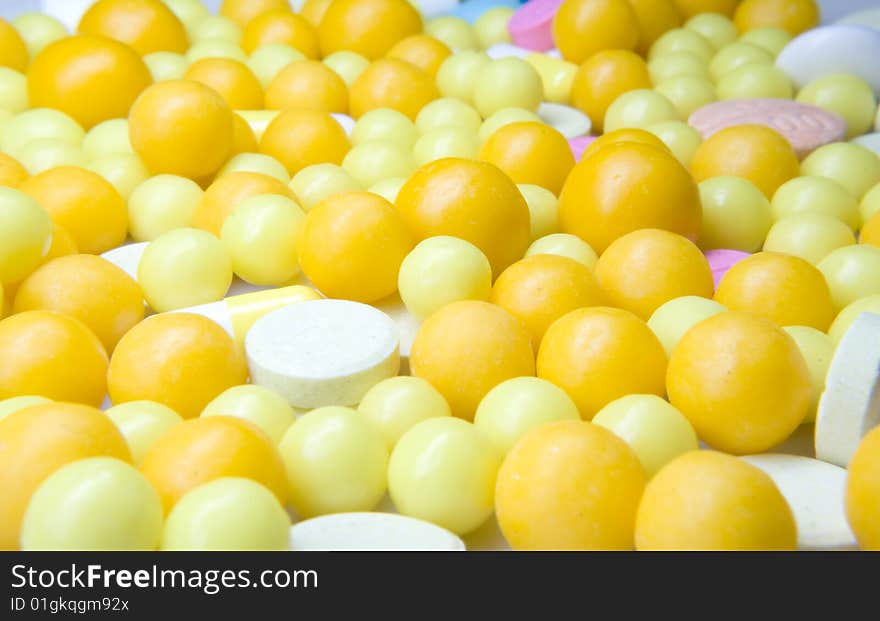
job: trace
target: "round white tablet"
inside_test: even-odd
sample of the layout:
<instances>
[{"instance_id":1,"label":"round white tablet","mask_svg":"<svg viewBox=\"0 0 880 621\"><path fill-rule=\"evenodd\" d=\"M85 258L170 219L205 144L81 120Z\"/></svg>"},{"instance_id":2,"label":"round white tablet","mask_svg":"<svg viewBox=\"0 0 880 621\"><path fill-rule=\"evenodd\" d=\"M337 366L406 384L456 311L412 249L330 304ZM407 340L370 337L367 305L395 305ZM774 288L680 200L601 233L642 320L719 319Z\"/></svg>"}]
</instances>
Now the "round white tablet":
<instances>
[{"instance_id":1,"label":"round white tablet","mask_svg":"<svg viewBox=\"0 0 880 621\"><path fill-rule=\"evenodd\" d=\"M817 458L843 467L847 467L863 436L880 423L880 315L864 312L854 322L842 338L831 362L826 379L826 386L819 403L815 428L815 446Z\"/></svg>"},{"instance_id":2,"label":"round white tablet","mask_svg":"<svg viewBox=\"0 0 880 621\"><path fill-rule=\"evenodd\" d=\"M123 245L101 254L101 257L112 263L124 271L133 279L137 281L137 273L139 264L144 251L149 242L137 242Z\"/></svg>"},{"instance_id":3,"label":"round white tablet","mask_svg":"<svg viewBox=\"0 0 880 621\"><path fill-rule=\"evenodd\" d=\"M310 519L293 525L290 530L290 549L296 551L462 551L466 549L461 539L454 534L436 525L417 519L389 513L364 513L333 514Z\"/></svg>"},{"instance_id":4,"label":"round white tablet","mask_svg":"<svg viewBox=\"0 0 880 621\"><path fill-rule=\"evenodd\" d=\"M252 383L267 387L284 396L293 407L308 409L331 405L354 406L372 386L382 380L397 375L400 366L398 330L393 320L384 313L371 306L351 301L324 299L304 302L278 309L258 319L249 330L245 339L245 349Z\"/></svg>"},{"instance_id":5,"label":"round white tablet","mask_svg":"<svg viewBox=\"0 0 880 621\"><path fill-rule=\"evenodd\" d=\"M846 470L825 462L805 457L781 454L762 454L742 457L746 461L762 470L772 478L791 508L798 529L798 549L807 550L857 549L855 538L847 522L844 503L846 479Z\"/></svg>"},{"instance_id":6,"label":"round white tablet","mask_svg":"<svg viewBox=\"0 0 880 621\"><path fill-rule=\"evenodd\" d=\"M591 122L588 116L576 109L565 105L545 102L539 105L538 115L545 123L553 127L562 134L565 138L572 138L586 135L590 133L591 129Z\"/></svg>"}]
</instances>

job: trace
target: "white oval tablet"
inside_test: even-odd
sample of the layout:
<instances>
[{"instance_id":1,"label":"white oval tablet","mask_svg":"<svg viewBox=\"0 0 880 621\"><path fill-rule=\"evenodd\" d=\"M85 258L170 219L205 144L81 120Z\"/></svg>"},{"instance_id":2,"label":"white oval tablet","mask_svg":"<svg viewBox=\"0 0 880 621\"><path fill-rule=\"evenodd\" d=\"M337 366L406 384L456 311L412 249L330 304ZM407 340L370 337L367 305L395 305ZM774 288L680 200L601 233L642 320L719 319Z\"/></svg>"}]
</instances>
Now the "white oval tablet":
<instances>
[{"instance_id":1,"label":"white oval tablet","mask_svg":"<svg viewBox=\"0 0 880 621\"><path fill-rule=\"evenodd\" d=\"M538 115L546 124L553 127L568 139L583 136L589 134L591 130L591 121L587 115L580 111L572 107L560 104L545 102L539 105Z\"/></svg>"},{"instance_id":2,"label":"white oval tablet","mask_svg":"<svg viewBox=\"0 0 880 621\"><path fill-rule=\"evenodd\" d=\"M144 251L150 242L139 242L126 244L110 250L100 255L103 258L112 263L124 271L133 279L137 282L137 273L139 264Z\"/></svg>"},{"instance_id":3,"label":"white oval tablet","mask_svg":"<svg viewBox=\"0 0 880 621\"><path fill-rule=\"evenodd\" d=\"M350 116L346 114L338 113L330 113L334 118L343 128L347 135L350 135L356 123L355 119Z\"/></svg>"},{"instance_id":4,"label":"white oval tablet","mask_svg":"<svg viewBox=\"0 0 880 621\"><path fill-rule=\"evenodd\" d=\"M293 407L309 409L332 405L355 406L367 391L381 380L397 375L400 366L398 329L392 319L374 307L352 301L324 299L304 302L275 310L257 320L245 336L245 350L252 383L264 386L284 396Z\"/></svg>"},{"instance_id":5,"label":"white oval tablet","mask_svg":"<svg viewBox=\"0 0 880 621\"><path fill-rule=\"evenodd\" d=\"M293 525L290 530L290 548L294 551L463 551L467 548L460 538L439 526L417 519L390 513L370 513L362 512L333 514L310 519Z\"/></svg>"},{"instance_id":6,"label":"white oval tablet","mask_svg":"<svg viewBox=\"0 0 880 621\"><path fill-rule=\"evenodd\" d=\"M826 379L826 386L819 403L815 427L815 446L817 458L843 467L847 467L861 440L871 429L880 424L880 315L862 312L842 338L831 362Z\"/></svg>"},{"instance_id":7,"label":"white oval tablet","mask_svg":"<svg viewBox=\"0 0 880 621\"><path fill-rule=\"evenodd\" d=\"M806 550L857 549L856 541L846 518L844 501L847 472L843 468L811 458L784 454L760 454L740 458L762 470L772 478L791 508L798 530L798 549Z\"/></svg>"},{"instance_id":8,"label":"white oval tablet","mask_svg":"<svg viewBox=\"0 0 880 621\"><path fill-rule=\"evenodd\" d=\"M880 30L880 8L867 9L846 15L836 21L837 24L846 25L859 25L868 27L876 30Z\"/></svg>"},{"instance_id":9,"label":"white oval tablet","mask_svg":"<svg viewBox=\"0 0 880 621\"><path fill-rule=\"evenodd\" d=\"M880 132L875 132L853 138L851 142L861 145L869 149L879 156L880 154Z\"/></svg>"},{"instance_id":10,"label":"white oval tablet","mask_svg":"<svg viewBox=\"0 0 880 621\"><path fill-rule=\"evenodd\" d=\"M401 374L409 374L408 360L412 346L421 324L417 318L409 312L398 293L375 304L376 308L388 315L397 325L399 337L399 352L401 360Z\"/></svg>"},{"instance_id":11,"label":"white oval tablet","mask_svg":"<svg viewBox=\"0 0 880 621\"><path fill-rule=\"evenodd\" d=\"M491 46L484 51L492 60L510 57L524 58L527 56L535 52L509 43L498 43Z\"/></svg>"}]
</instances>

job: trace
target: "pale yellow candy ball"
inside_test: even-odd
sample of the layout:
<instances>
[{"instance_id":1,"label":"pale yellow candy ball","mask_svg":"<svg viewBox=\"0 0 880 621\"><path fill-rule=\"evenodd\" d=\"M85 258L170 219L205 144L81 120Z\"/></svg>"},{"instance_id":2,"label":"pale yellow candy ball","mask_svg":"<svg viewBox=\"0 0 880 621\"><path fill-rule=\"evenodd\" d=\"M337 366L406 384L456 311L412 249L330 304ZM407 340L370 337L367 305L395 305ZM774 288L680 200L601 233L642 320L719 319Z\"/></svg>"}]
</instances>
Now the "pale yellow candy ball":
<instances>
[{"instance_id":1,"label":"pale yellow candy ball","mask_svg":"<svg viewBox=\"0 0 880 621\"><path fill-rule=\"evenodd\" d=\"M180 20L188 30L197 23L211 14L209 10L201 0L163 0L168 7Z\"/></svg>"},{"instance_id":2,"label":"pale yellow candy ball","mask_svg":"<svg viewBox=\"0 0 880 621\"><path fill-rule=\"evenodd\" d=\"M422 134L444 127L458 127L466 130L474 134L479 130L482 120L477 110L470 105L457 98L444 97L430 102L420 110L416 118L415 125L418 131Z\"/></svg>"},{"instance_id":3,"label":"pale yellow candy ball","mask_svg":"<svg viewBox=\"0 0 880 621\"><path fill-rule=\"evenodd\" d=\"M854 75L844 74L833 74L820 77L810 82L801 89L796 98L799 102L814 105L839 115L845 120L847 128L846 138L850 139L863 134L870 130L873 124L877 106L873 88L864 80Z\"/></svg>"},{"instance_id":4,"label":"pale yellow candy ball","mask_svg":"<svg viewBox=\"0 0 880 621\"><path fill-rule=\"evenodd\" d=\"M0 67L0 108L13 114L17 114L27 109L29 104L27 85L27 79L24 75L13 69L6 67Z\"/></svg>"},{"instance_id":5,"label":"pale yellow candy ball","mask_svg":"<svg viewBox=\"0 0 880 621\"><path fill-rule=\"evenodd\" d=\"M150 72L154 82L170 80L178 80L183 78L191 62L182 54L164 51L160 51L145 55L143 59Z\"/></svg>"},{"instance_id":6,"label":"pale yellow candy ball","mask_svg":"<svg viewBox=\"0 0 880 621\"><path fill-rule=\"evenodd\" d=\"M480 144L476 132L468 128L452 126L444 126L426 132L418 139L413 147L413 158L417 166L422 166L430 162L440 159L450 157L469 159L474 159L478 156Z\"/></svg>"},{"instance_id":7,"label":"pale yellow candy ball","mask_svg":"<svg viewBox=\"0 0 880 621\"><path fill-rule=\"evenodd\" d=\"M570 103L572 87L578 71L578 65L561 59L538 53L531 53L524 59L536 69L542 81L544 98L547 101L566 105Z\"/></svg>"},{"instance_id":8,"label":"pale yellow candy ball","mask_svg":"<svg viewBox=\"0 0 880 621\"><path fill-rule=\"evenodd\" d=\"M878 212L880 212L880 183L878 183L865 193L860 202L859 208L862 222L866 223Z\"/></svg>"},{"instance_id":9,"label":"pale yellow candy ball","mask_svg":"<svg viewBox=\"0 0 880 621\"><path fill-rule=\"evenodd\" d=\"M828 334L835 343L839 343L841 339L854 321L864 312L880 314L880 293L863 298L852 303L839 312L828 331Z\"/></svg>"},{"instance_id":10,"label":"pale yellow candy ball","mask_svg":"<svg viewBox=\"0 0 880 621\"><path fill-rule=\"evenodd\" d=\"M289 282L300 270L296 250L305 215L298 205L288 198L279 195L265 194L250 197L241 202L227 218L222 227L221 238L231 259L233 272L246 282L262 286L280 286Z\"/></svg>"},{"instance_id":11,"label":"pale yellow candy ball","mask_svg":"<svg viewBox=\"0 0 880 621\"><path fill-rule=\"evenodd\" d=\"M367 112L359 118L351 132L350 139L353 145L358 145L364 142L378 140L396 142L407 148L412 148L419 135L414 123L404 114L396 110L385 108L379 108Z\"/></svg>"},{"instance_id":12,"label":"pale yellow candy ball","mask_svg":"<svg viewBox=\"0 0 880 621\"><path fill-rule=\"evenodd\" d=\"M809 370L812 386L812 402L803 423L814 423L819 400L824 389L827 373L836 348L836 343L826 334L814 328L805 326L788 326L781 328L793 338L803 356Z\"/></svg>"},{"instance_id":13,"label":"pale yellow candy ball","mask_svg":"<svg viewBox=\"0 0 880 621\"><path fill-rule=\"evenodd\" d=\"M42 263L52 244L53 224L48 214L33 198L15 189L0 186L0 259L0 286L18 282L27 276Z\"/></svg>"},{"instance_id":14,"label":"pale yellow candy ball","mask_svg":"<svg viewBox=\"0 0 880 621\"><path fill-rule=\"evenodd\" d=\"M682 51L655 57L648 64L648 68L651 79L655 85L672 78L680 76L690 76L710 80L708 63L692 52Z\"/></svg>"},{"instance_id":15,"label":"pale yellow candy ball","mask_svg":"<svg viewBox=\"0 0 880 621\"><path fill-rule=\"evenodd\" d=\"M44 48L51 43L68 36L67 28L56 18L48 14L33 12L19 14L10 24L19 32L27 47L31 60Z\"/></svg>"},{"instance_id":16,"label":"pale yellow candy ball","mask_svg":"<svg viewBox=\"0 0 880 621\"><path fill-rule=\"evenodd\" d=\"M155 441L171 428L183 422L183 418L172 409L160 403L146 400L140 400L123 403L109 408L106 413L125 439L131 451L134 465L139 465Z\"/></svg>"},{"instance_id":17,"label":"pale yellow candy ball","mask_svg":"<svg viewBox=\"0 0 880 621\"><path fill-rule=\"evenodd\" d=\"M40 139L55 139L76 146L80 146L85 136L84 130L69 116L59 111L48 108L33 108L20 113L9 119L3 126L3 131L0 135L0 150L15 156L21 148L32 141Z\"/></svg>"},{"instance_id":18,"label":"pale yellow candy ball","mask_svg":"<svg viewBox=\"0 0 880 621\"><path fill-rule=\"evenodd\" d=\"M26 395L9 398L0 401L0 420L11 414L24 408L45 403L48 403L52 400L39 396L31 396Z\"/></svg>"},{"instance_id":19,"label":"pale yellow candy ball","mask_svg":"<svg viewBox=\"0 0 880 621\"><path fill-rule=\"evenodd\" d=\"M150 307L160 313L221 300L224 298L232 281L232 261L224 244L209 232L191 228L180 228L162 234L147 245L138 266L137 280Z\"/></svg>"},{"instance_id":20,"label":"pale yellow candy ball","mask_svg":"<svg viewBox=\"0 0 880 621\"><path fill-rule=\"evenodd\" d=\"M818 263L817 267L824 275L829 287L834 307L838 311L858 300L880 293L880 247L863 244L839 248L831 252Z\"/></svg>"},{"instance_id":21,"label":"pale yellow candy ball","mask_svg":"<svg viewBox=\"0 0 880 621\"><path fill-rule=\"evenodd\" d=\"M441 41L453 51L470 50L476 50L481 47L475 31L468 22L460 18L451 16L442 16L426 21L424 28L425 33Z\"/></svg>"},{"instance_id":22,"label":"pale yellow candy ball","mask_svg":"<svg viewBox=\"0 0 880 621\"><path fill-rule=\"evenodd\" d=\"M738 35L738 31L732 20L726 16L718 13L707 12L696 15L690 18L684 25L685 28L692 30L703 36L716 50L736 41Z\"/></svg>"},{"instance_id":23,"label":"pale yellow candy ball","mask_svg":"<svg viewBox=\"0 0 880 621\"><path fill-rule=\"evenodd\" d=\"M340 50L329 55L323 58L322 62L334 71L341 77L349 88L370 64L369 60L357 53L345 50Z\"/></svg>"},{"instance_id":24,"label":"pale yellow candy ball","mask_svg":"<svg viewBox=\"0 0 880 621\"><path fill-rule=\"evenodd\" d=\"M220 170L217 174L218 177L231 172L253 172L262 174L273 177L286 184L290 183L291 179L286 167L276 159L268 155L259 153L239 153L232 157Z\"/></svg>"},{"instance_id":25,"label":"pale yellow candy ball","mask_svg":"<svg viewBox=\"0 0 880 621\"><path fill-rule=\"evenodd\" d=\"M309 166L302 169L290 181L289 186L298 200L299 204L304 210L308 211L325 199L337 193L363 190L364 188L347 170L338 165L327 163L322 163Z\"/></svg>"},{"instance_id":26,"label":"pale yellow candy ball","mask_svg":"<svg viewBox=\"0 0 880 621\"><path fill-rule=\"evenodd\" d=\"M135 153L129 138L129 125L127 119L110 119L96 125L87 132L82 142L82 148L87 157L94 159L106 155L118 153Z\"/></svg>"},{"instance_id":27,"label":"pale yellow candy ball","mask_svg":"<svg viewBox=\"0 0 880 621\"><path fill-rule=\"evenodd\" d=\"M207 404L200 415L201 417L219 415L240 418L253 424L262 430L275 444L279 443L287 430L295 421L294 411L283 397L269 389L258 385L240 385L227 389Z\"/></svg>"},{"instance_id":28,"label":"pale yellow candy ball","mask_svg":"<svg viewBox=\"0 0 880 621\"><path fill-rule=\"evenodd\" d=\"M662 94L649 89L636 89L620 95L607 109L604 120L604 129L606 133L619 129L628 128L636 128L643 129L652 124L664 121L681 120L680 115L672 102Z\"/></svg>"},{"instance_id":29,"label":"pale yellow candy ball","mask_svg":"<svg viewBox=\"0 0 880 621\"><path fill-rule=\"evenodd\" d=\"M711 78L717 83L723 76L745 65L752 64L773 64L773 55L765 49L748 43L735 42L722 48L714 55L709 63L709 70Z\"/></svg>"},{"instance_id":30,"label":"pale yellow candy ball","mask_svg":"<svg viewBox=\"0 0 880 621\"><path fill-rule=\"evenodd\" d=\"M384 198L389 202L394 204L400 191L408 179L403 177L394 177L377 182L367 190Z\"/></svg>"},{"instance_id":31,"label":"pale yellow candy ball","mask_svg":"<svg viewBox=\"0 0 880 621\"><path fill-rule=\"evenodd\" d=\"M486 11L474 22L473 27L479 44L481 48L485 49L500 43L511 43L511 38L508 28L508 23L515 11L509 7L497 7Z\"/></svg>"},{"instance_id":32,"label":"pale yellow candy ball","mask_svg":"<svg viewBox=\"0 0 880 621\"><path fill-rule=\"evenodd\" d=\"M803 160L801 164L801 174L828 177L838 182L850 192L859 201L867 191L880 181L880 159L873 151L859 144L839 142L828 144L818 148Z\"/></svg>"},{"instance_id":33,"label":"pale yellow candy ball","mask_svg":"<svg viewBox=\"0 0 880 621\"><path fill-rule=\"evenodd\" d=\"M670 300L657 308L649 319L647 324L660 341L669 356L671 355L677 344L688 330L698 323L708 318L726 311L724 306L713 300L697 296L684 296Z\"/></svg>"},{"instance_id":34,"label":"pale yellow candy ball","mask_svg":"<svg viewBox=\"0 0 880 621\"><path fill-rule=\"evenodd\" d=\"M444 397L428 382L422 378L407 376L400 376L386 379L376 384L365 394L357 408L359 412L379 430L386 442L387 447L390 452L406 431L423 420L436 417L451 416L451 410Z\"/></svg>"},{"instance_id":35,"label":"pale yellow candy ball","mask_svg":"<svg viewBox=\"0 0 880 621\"><path fill-rule=\"evenodd\" d=\"M487 301L491 292L492 274L488 259L476 246L462 239L449 236L435 236L421 241L405 258L399 270L398 283L400 295L409 312L420 320L424 320L439 309L453 302L464 300Z\"/></svg>"},{"instance_id":36,"label":"pale yellow candy ball","mask_svg":"<svg viewBox=\"0 0 880 621\"><path fill-rule=\"evenodd\" d=\"M152 177L144 181L133 190L128 200L129 230L134 241L150 241L171 230L193 226L194 215L203 195L202 189L190 179L173 175L164 174Z\"/></svg>"},{"instance_id":37,"label":"pale yellow candy ball","mask_svg":"<svg viewBox=\"0 0 880 621\"><path fill-rule=\"evenodd\" d=\"M495 60L486 65L479 71L474 88L473 95L474 106L485 119L500 110L510 107L516 107L536 112L543 98L543 84L537 71L525 60L514 57L508 57Z\"/></svg>"},{"instance_id":38,"label":"pale yellow candy ball","mask_svg":"<svg viewBox=\"0 0 880 621\"><path fill-rule=\"evenodd\" d=\"M819 176L802 176L789 180L776 190L771 203L774 220L798 213L823 213L837 218L855 231L861 227L861 217L857 201L849 191L832 179Z\"/></svg>"},{"instance_id":39,"label":"pale yellow candy ball","mask_svg":"<svg viewBox=\"0 0 880 621\"><path fill-rule=\"evenodd\" d=\"M14 155L32 176L49 169L61 166L72 166L85 167L89 160L78 145L74 145L64 140L55 138L41 138L29 142L22 147L16 150Z\"/></svg>"},{"instance_id":40,"label":"pale yellow candy ball","mask_svg":"<svg viewBox=\"0 0 880 621\"><path fill-rule=\"evenodd\" d=\"M209 41L220 40L231 42L236 44L241 41L243 33L241 27L235 22L230 19L220 15L209 15L203 17L194 23L189 30L189 35L192 43L196 43L207 40Z\"/></svg>"},{"instance_id":41,"label":"pale yellow candy ball","mask_svg":"<svg viewBox=\"0 0 880 621\"><path fill-rule=\"evenodd\" d=\"M698 449L698 439L693 426L681 412L665 400L655 395L643 394L631 394L613 401L601 409L594 417L592 422L611 431L626 442L637 456L645 472L647 478L651 478L665 465L680 455Z\"/></svg>"},{"instance_id":42,"label":"pale yellow candy ball","mask_svg":"<svg viewBox=\"0 0 880 621\"><path fill-rule=\"evenodd\" d=\"M699 184L699 188L703 214L699 243L700 247L705 250L718 249L729 249L751 252L759 250L773 222L771 206L764 194L751 182L743 178L731 176L721 176L708 179Z\"/></svg>"},{"instance_id":43,"label":"pale yellow candy ball","mask_svg":"<svg viewBox=\"0 0 880 621\"><path fill-rule=\"evenodd\" d=\"M98 174L111 183L123 199L127 200L136 187L151 177L150 173L139 156L133 153L118 153L104 155L91 160L86 167Z\"/></svg>"},{"instance_id":44,"label":"pale yellow candy ball","mask_svg":"<svg viewBox=\"0 0 880 621\"><path fill-rule=\"evenodd\" d=\"M689 167L692 160L697 150L703 141L701 134L684 121L664 121L664 122L649 124L645 129L660 138L673 154L685 167Z\"/></svg>"},{"instance_id":45,"label":"pale yellow candy ball","mask_svg":"<svg viewBox=\"0 0 880 621\"><path fill-rule=\"evenodd\" d=\"M691 29L681 28L676 28L668 31L658 38L653 44L649 53L649 60L672 53L686 51L694 54L705 62L709 62L715 52L715 48L705 37Z\"/></svg>"},{"instance_id":46,"label":"pale yellow candy ball","mask_svg":"<svg viewBox=\"0 0 880 621\"><path fill-rule=\"evenodd\" d=\"M764 251L777 252L797 256L815 265L831 252L839 248L855 244L856 240L851 228L837 218L827 214L815 212L806 212L795 214L778 219L767 234L763 247Z\"/></svg>"},{"instance_id":47,"label":"pale yellow candy ball","mask_svg":"<svg viewBox=\"0 0 880 621\"><path fill-rule=\"evenodd\" d=\"M535 377L518 377L500 383L487 393L480 402L475 414L474 425L489 441L500 456L504 457L523 436L531 430L542 425L562 420L580 420L580 414L576 405L565 391L549 381Z\"/></svg>"},{"instance_id":48,"label":"pale yellow candy ball","mask_svg":"<svg viewBox=\"0 0 880 621\"><path fill-rule=\"evenodd\" d=\"M187 61L191 64L203 58L226 58L238 61L243 63L247 63L248 57L238 44L230 40L213 38L196 41L188 50L185 55Z\"/></svg>"},{"instance_id":49,"label":"pale yellow candy ball","mask_svg":"<svg viewBox=\"0 0 880 621\"><path fill-rule=\"evenodd\" d=\"M717 100L716 88L708 79L687 75L680 75L663 81L657 84L654 90L667 98L675 107L680 117L686 119L696 110Z\"/></svg>"},{"instance_id":50,"label":"pale yellow candy ball","mask_svg":"<svg viewBox=\"0 0 880 621\"><path fill-rule=\"evenodd\" d=\"M305 55L289 45L275 43L262 46L254 50L247 59L246 63L265 89L280 72L284 68L291 63L305 59Z\"/></svg>"},{"instance_id":51,"label":"pale yellow candy ball","mask_svg":"<svg viewBox=\"0 0 880 621\"><path fill-rule=\"evenodd\" d=\"M21 525L21 550L153 551L158 547L162 531L163 509L159 495L147 479L134 467L118 459L107 457L94 457L71 462L57 470L41 483L32 496Z\"/></svg>"},{"instance_id":52,"label":"pale yellow candy ball","mask_svg":"<svg viewBox=\"0 0 880 621\"><path fill-rule=\"evenodd\" d=\"M169 551L289 551L290 517L273 493L255 481L247 478L226 477L213 480L191 489L176 503L168 515L162 532L161 549Z\"/></svg>"},{"instance_id":53,"label":"pale yellow candy ball","mask_svg":"<svg viewBox=\"0 0 880 621\"><path fill-rule=\"evenodd\" d=\"M743 34L739 38L740 42L747 43L762 48L767 51L775 58L790 41L793 38L791 34L782 28L770 27L764 27L751 30Z\"/></svg>"},{"instance_id":54,"label":"pale yellow candy ball","mask_svg":"<svg viewBox=\"0 0 880 621\"><path fill-rule=\"evenodd\" d=\"M530 223L531 241L533 242L541 238L558 232L558 199L552 192L540 186L529 184L518 184L518 188L526 200L530 214Z\"/></svg>"},{"instance_id":55,"label":"pale yellow candy ball","mask_svg":"<svg viewBox=\"0 0 880 621\"><path fill-rule=\"evenodd\" d=\"M720 100L763 98L788 99L792 98L794 94L794 88L790 79L782 70L772 65L764 63L748 63L723 74L717 81L717 93Z\"/></svg>"},{"instance_id":56,"label":"pale yellow candy ball","mask_svg":"<svg viewBox=\"0 0 880 621\"><path fill-rule=\"evenodd\" d=\"M475 83L482 68L490 62L490 58L483 52L471 51L462 51L450 55L441 65L436 76L436 82L439 90L444 97L455 97L466 102L472 102Z\"/></svg>"},{"instance_id":57,"label":"pale yellow candy ball","mask_svg":"<svg viewBox=\"0 0 880 621\"><path fill-rule=\"evenodd\" d=\"M290 505L300 517L306 518L329 513L373 510L384 496L387 484L388 451L385 438L369 420L354 409L335 406L314 409L300 418L288 429L279 446L288 476Z\"/></svg>"},{"instance_id":58,"label":"pale yellow candy ball","mask_svg":"<svg viewBox=\"0 0 880 621\"><path fill-rule=\"evenodd\" d=\"M397 142L382 139L362 142L354 146L343 159L342 166L356 181L364 187L369 187L384 179L395 177L408 177L417 167L413 156L409 149Z\"/></svg>"},{"instance_id":59,"label":"pale yellow candy ball","mask_svg":"<svg viewBox=\"0 0 880 621\"><path fill-rule=\"evenodd\" d=\"M537 254L551 254L570 258L593 270L598 259L596 252L582 239L574 235L562 233L554 233L535 240L526 251L525 256L529 256Z\"/></svg>"},{"instance_id":60,"label":"pale yellow candy ball","mask_svg":"<svg viewBox=\"0 0 880 621\"><path fill-rule=\"evenodd\" d=\"M520 122L542 122L539 116L533 111L515 107L510 107L497 111L483 121L478 132L478 138L481 144L499 129L509 124Z\"/></svg>"}]
</instances>

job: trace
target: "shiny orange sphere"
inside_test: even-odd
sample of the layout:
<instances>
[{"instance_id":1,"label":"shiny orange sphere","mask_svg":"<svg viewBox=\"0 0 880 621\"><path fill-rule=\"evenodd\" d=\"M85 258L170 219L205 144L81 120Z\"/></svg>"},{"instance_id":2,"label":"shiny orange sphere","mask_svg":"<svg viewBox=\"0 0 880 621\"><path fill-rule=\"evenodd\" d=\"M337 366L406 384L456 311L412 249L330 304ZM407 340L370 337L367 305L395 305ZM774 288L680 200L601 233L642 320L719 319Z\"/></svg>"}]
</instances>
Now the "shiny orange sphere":
<instances>
[{"instance_id":1,"label":"shiny orange sphere","mask_svg":"<svg viewBox=\"0 0 880 621\"><path fill-rule=\"evenodd\" d=\"M305 18L286 9L280 9L262 13L249 22L244 30L241 43L242 49L249 54L260 47L271 44L283 44L295 48L308 58L313 59L318 58L320 53L317 33L313 25L308 22Z\"/></svg>"},{"instance_id":2,"label":"shiny orange sphere","mask_svg":"<svg viewBox=\"0 0 880 621\"><path fill-rule=\"evenodd\" d=\"M627 0L566 0L560 7L553 21L553 34L556 45L566 60L577 63L581 63L597 52L610 49L634 50L639 40L639 29L636 14Z\"/></svg>"},{"instance_id":3,"label":"shiny orange sphere","mask_svg":"<svg viewBox=\"0 0 880 621\"><path fill-rule=\"evenodd\" d=\"M26 44L16 29L4 19L0 17L0 66L8 67L20 72L25 72L28 66L29 56Z\"/></svg>"},{"instance_id":4,"label":"shiny orange sphere","mask_svg":"<svg viewBox=\"0 0 880 621\"><path fill-rule=\"evenodd\" d=\"M389 108L399 111L414 120L422 107L440 96L436 85L431 76L408 62L400 60L387 58L373 62L353 83L350 92L351 116L358 118L367 112L379 108Z\"/></svg>"},{"instance_id":5,"label":"shiny orange sphere","mask_svg":"<svg viewBox=\"0 0 880 621\"><path fill-rule=\"evenodd\" d=\"M606 109L623 93L636 89L652 88L652 84L647 65L642 57L629 50L605 50L595 54L581 64L572 83L571 97L572 105L588 115L597 131L602 131Z\"/></svg>"},{"instance_id":6,"label":"shiny orange sphere","mask_svg":"<svg viewBox=\"0 0 880 621\"><path fill-rule=\"evenodd\" d=\"M493 133L480 149L479 158L495 165L507 174L516 184L534 184L545 188L558 195L568 175L576 163L568 142L560 132L544 123L534 122L521 122L506 125Z\"/></svg>"},{"instance_id":7,"label":"shiny orange sphere","mask_svg":"<svg viewBox=\"0 0 880 621\"><path fill-rule=\"evenodd\" d=\"M288 186L276 178L265 174L246 171L234 171L219 176L206 190L194 214L194 225L219 237L225 220L242 201L253 196L268 194L280 195L293 200L295 196Z\"/></svg>"},{"instance_id":8,"label":"shiny orange sphere","mask_svg":"<svg viewBox=\"0 0 880 621\"><path fill-rule=\"evenodd\" d=\"M417 34L402 39L389 50L386 56L411 63L431 76L435 77L444 60L453 53L448 46L436 38L422 34Z\"/></svg>"},{"instance_id":9,"label":"shiny orange sphere","mask_svg":"<svg viewBox=\"0 0 880 621\"><path fill-rule=\"evenodd\" d=\"M77 28L80 34L102 35L120 41L130 46L141 55L162 51L181 53L186 51L189 43L185 28L173 12L161 0L99 0L84 13Z\"/></svg>"},{"instance_id":10,"label":"shiny orange sphere","mask_svg":"<svg viewBox=\"0 0 880 621\"><path fill-rule=\"evenodd\" d=\"M328 113L314 110L296 109L289 109L278 114L267 127L259 143L260 152L271 156L284 164L291 176L308 166L321 163L340 164L350 148L350 143L344 128Z\"/></svg>"},{"instance_id":11,"label":"shiny orange sphere","mask_svg":"<svg viewBox=\"0 0 880 621\"><path fill-rule=\"evenodd\" d=\"M231 108L238 110L257 110L263 108L263 90L259 81L253 73L244 63L228 58L202 58L193 63L184 74L184 79L196 81L211 88L223 97Z\"/></svg>"},{"instance_id":12,"label":"shiny orange sphere","mask_svg":"<svg viewBox=\"0 0 880 621\"><path fill-rule=\"evenodd\" d=\"M335 0L329 4L318 27L319 40L322 54L326 56L334 52L345 50L355 52L371 60L381 58L392 46L405 37L419 33L422 29L422 20L420 14L412 4L406 0Z\"/></svg>"},{"instance_id":13,"label":"shiny orange sphere","mask_svg":"<svg viewBox=\"0 0 880 621\"><path fill-rule=\"evenodd\" d=\"M266 109L284 109L295 108L316 110L335 113L347 113L349 108L349 97L347 85L338 74L322 62L305 60L292 63L280 71L266 89Z\"/></svg>"},{"instance_id":14,"label":"shiny orange sphere","mask_svg":"<svg viewBox=\"0 0 880 621\"><path fill-rule=\"evenodd\" d=\"M244 28L258 16L270 11L281 10L279 9L289 10L290 5L288 0L223 0L219 10L219 14L237 23L240 27Z\"/></svg>"}]
</instances>

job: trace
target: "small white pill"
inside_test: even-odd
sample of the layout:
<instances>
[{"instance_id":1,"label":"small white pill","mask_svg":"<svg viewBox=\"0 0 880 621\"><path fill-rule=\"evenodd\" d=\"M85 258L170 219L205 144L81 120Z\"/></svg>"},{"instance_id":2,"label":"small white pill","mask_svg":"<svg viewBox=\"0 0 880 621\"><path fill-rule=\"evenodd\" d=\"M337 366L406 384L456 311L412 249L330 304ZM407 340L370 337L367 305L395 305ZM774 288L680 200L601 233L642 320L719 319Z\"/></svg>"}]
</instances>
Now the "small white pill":
<instances>
[{"instance_id":1,"label":"small white pill","mask_svg":"<svg viewBox=\"0 0 880 621\"><path fill-rule=\"evenodd\" d=\"M560 104L544 102L540 104L538 111L538 116L548 125L552 126L566 138L573 138L583 136L589 134L591 130L591 121L587 115L572 107Z\"/></svg>"},{"instance_id":2,"label":"small white pill","mask_svg":"<svg viewBox=\"0 0 880 621\"><path fill-rule=\"evenodd\" d=\"M313 518L293 525L290 530L290 549L296 551L465 551L465 544L456 535L436 525L417 519L389 513L340 513Z\"/></svg>"}]
</instances>

